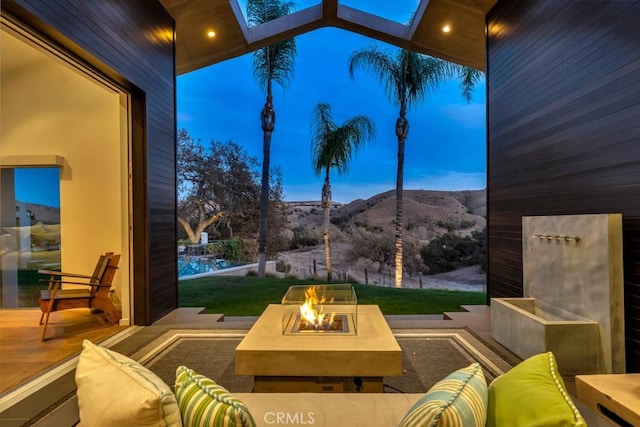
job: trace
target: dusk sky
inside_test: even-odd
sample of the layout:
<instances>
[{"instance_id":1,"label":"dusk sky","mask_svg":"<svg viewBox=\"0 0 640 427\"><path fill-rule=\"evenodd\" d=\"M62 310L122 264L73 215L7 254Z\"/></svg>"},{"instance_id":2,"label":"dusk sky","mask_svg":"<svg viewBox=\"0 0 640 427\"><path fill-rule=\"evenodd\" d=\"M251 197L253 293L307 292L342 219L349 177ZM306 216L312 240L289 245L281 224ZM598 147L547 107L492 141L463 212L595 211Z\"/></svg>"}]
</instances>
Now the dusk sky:
<instances>
[{"instance_id":1,"label":"dusk sky","mask_svg":"<svg viewBox=\"0 0 640 427\"><path fill-rule=\"evenodd\" d=\"M346 175L331 174L333 201L346 203L358 198L366 198L395 188L397 144L394 128L399 109L387 99L381 85L368 73L359 69L352 81L348 73L348 59L353 51L376 44L393 53L397 48L360 35L333 28L325 28L296 37L297 53L294 78L287 89L274 88L274 104L276 120L271 149L271 165L281 167L286 201L319 200L323 177L314 176L311 162L310 119L312 110L319 101L331 104L334 119L339 125L352 116L363 114L373 119L378 136L356 153ZM453 81L445 84L408 112L410 127L406 148L404 189L454 190L481 189L486 188L485 80L476 86L471 103L462 98L458 81ZM250 54L179 76L177 80L178 128L185 128L192 137L207 143L211 140L233 140L243 146L249 154L262 161L262 134L259 117L265 98L252 75L252 55ZM390 5L386 2L369 2L352 0L341 3L405 23L419 0L409 0ZM315 3L297 2L297 10ZM391 10L401 6L405 10Z\"/></svg>"},{"instance_id":2,"label":"dusk sky","mask_svg":"<svg viewBox=\"0 0 640 427\"><path fill-rule=\"evenodd\" d=\"M285 201L320 200L323 177L314 175L311 162L310 121L312 110L319 101L331 104L333 118L339 124L356 115L366 115L375 122L377 133L376 137L355 154L346 175L331 174L333 201L346 203L359 198L366 199L378 193L396 189L397 141L394 128L399 109L387 99L381 86L368 72L358 70L353 81L348 75L348 60L353 51L376 44L394 54L397 48L360 35L333 28L324 28L297 37L297 57L295 63L295 74L289 88L274 87L274 105L277 118L271 146L271 165L282 169ZM409 110L410 129L406 147L404 189L453 190L482 189L486 188L485 81L477 85L471 102L467 103L460 94L459 83L453 80L430 94L425 101ZM259 117L265 98L252 75L252 55L249 54L177 77L177 128L184 128L195 138L207 143L213 139L222 141L233 140L245 148L248 154L262 161L262 134ZM16 199L59 207L58 171L54 169L33 169L16 172ZM403 23L408 21L420 0L398 0L391 2L356 0L341 0L341 4L357 8ZM297 10L317 4L317 0L296 1ZM239 0L240 7L245 10L245 0ZM51 181L53 189L41 184Z\"/></svg>"}]
</instances>

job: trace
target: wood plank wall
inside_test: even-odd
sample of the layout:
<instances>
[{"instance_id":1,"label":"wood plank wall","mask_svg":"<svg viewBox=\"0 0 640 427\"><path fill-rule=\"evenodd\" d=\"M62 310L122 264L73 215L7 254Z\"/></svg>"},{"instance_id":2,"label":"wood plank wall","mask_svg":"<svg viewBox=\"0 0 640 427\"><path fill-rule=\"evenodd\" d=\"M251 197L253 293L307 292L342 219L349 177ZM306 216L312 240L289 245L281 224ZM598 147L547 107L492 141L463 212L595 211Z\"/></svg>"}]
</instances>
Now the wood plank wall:
<instances>
[{"instance_id":1,"label":"wood plank wall","mask_svg":"<svg viewBox=\"0 0 640 427\"><path fill-rule=\"evenodd\" d=\"M488 297L521 297L522 293L521 217L525 215L547 215L620 212L623 216L626 356L627 372L640 372L640 26L640 1L499 0L487 16L488 34L487 46L488 188Z\"/></svg>"},{"instance_id":2,"label":"wood plank wall","mask_svg":"<svg viewBox=\"0 0 640 427\"><path fill-rule=\"evenodd\" d=\"M132 109L133 251L133 269L135 301L134 322L139 325L148 325L177 307L176 194L176 176L175 132L176 126L175 97L175 80L174 21L158 1L100 0L2 0L2 9L25 23L131 92Z\"/></svg>"}]
</instances>

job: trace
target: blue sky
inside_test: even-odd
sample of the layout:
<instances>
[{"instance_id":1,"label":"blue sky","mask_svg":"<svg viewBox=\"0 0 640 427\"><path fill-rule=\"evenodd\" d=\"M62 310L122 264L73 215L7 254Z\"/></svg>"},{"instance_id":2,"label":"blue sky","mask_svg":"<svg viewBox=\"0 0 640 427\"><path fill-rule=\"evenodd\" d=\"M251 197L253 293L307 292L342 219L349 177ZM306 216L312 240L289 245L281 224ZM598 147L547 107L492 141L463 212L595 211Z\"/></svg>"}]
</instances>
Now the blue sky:
<instances>
[{"instance_id":1,"label":"blue sky","mask_svg":"<svg viewBox=\"0 0 640 427\"><path fill-rule=\"evenodd\" d=\"M323 28L297 37L297 54L294 79L285 91L276 85L274 92L274 104L277 116L271 151L271 164L282 169L285 200L319 200L323 178L314 175L311 163L310 120L312 110L319 101L330 103L335 121L340 124L354 115L365 114L373 120L377 129L377 137L357 153L345 176L331 175L333 200L346 203L359 198L366 198L395 188L397 147L394 125L399 109L388 100L378 82L365 72L358 71L353 81L348 74L348 58L354 51L377 43L392 52L397 48L360 35L333 28ZM477 85L471 104L461 97L457 81L442 85L422 103L409 110L410 129L406 147L404 189L454 190L481 189L486 187L485 98L485 82ZM262 161L262 134L259 117L265 96L258 87L252 75L252 56L250 54L177 77L177 113L178 127L187 129L190 134L206 143L212 140L235 140L251 155ZM59 187L42 186L43 182L58 183L57 169L16 170L16 199L59 207ZM342 4L406 23L420 0L398 0L394 1L341 0ZM299 10L319 2L313 0L296 1ZM241 0L239 4L244 12L245 2Z\"/></svg>"},{"instance_id":2,"label":"blue sky","mask_svg":"<svg viewBox=\"0 0 640 427\"><path fill-rule=\"evenodd\" d=\"M356 154L346 175L331 174L333 200L345 203L358 198L366 199L378 193L394 189L397 163L397 140L393 128L399 109L389 101L377 81L364 71L358 71L353 81L348 75L348 59L353 51L376 44L392 52L397 48L360 35L333 28L324 28L297 37L297 54L294 79L285 91L276 85L274 92L274 105L277 118L271 146L271 164L282 168L284 192L286 201L319 199L323 178L314 175L311 163L310 120L312 110L319 101L330 103L335 121L340 124L354 115L365 114L375 122L378 136ZM458 82L453 81L443 85L422 103L409 110L410 129L406 147L404 189L452 190L481 189L486 187L485 82L476 86L472 102L468 103L461 96ZM252 56L249 54L179 76L177 80L178 127L186 129L195 138L207 143L211 140L234 140L243 146L249 154L262 160L262 135L259 116L265 97L252 76ZM367 10L404 23L411 12L409 6L417 0L403 2L405 9L400 11ZM364 1L350 0L342 3L352 7L363 7ZM384 4L377 7L388 7L388 2L367 2Z\"/></svg>"},{"instance_id":3,"label":"blue sky","mask_svg":"<svg viewBox=\"0 0 640 427\"><path fill-rule=\"evenodd\" d=\"M59 168L16 168L14 171L15 193L16 200L27 202L40 204L52 207L60 207L59 172Z\"/></svg>"}]
</instances>

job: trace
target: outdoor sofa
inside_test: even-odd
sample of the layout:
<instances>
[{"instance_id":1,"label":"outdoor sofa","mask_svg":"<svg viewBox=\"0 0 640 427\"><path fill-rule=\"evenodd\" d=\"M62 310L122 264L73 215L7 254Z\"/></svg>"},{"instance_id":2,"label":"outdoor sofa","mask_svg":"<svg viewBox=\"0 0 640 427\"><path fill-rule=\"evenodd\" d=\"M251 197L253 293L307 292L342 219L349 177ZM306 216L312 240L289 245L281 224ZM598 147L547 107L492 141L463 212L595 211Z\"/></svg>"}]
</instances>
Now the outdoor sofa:
<instances>
[{"instance_id":1,"label":"outdoor sofa","mask_svg":"<svg viewBox=\"0 0 640 427\"><path fill-rule=\"evenodd\" d=\"M184 366L177 368L175 384L168 385L148 369L129 358L85 340L76 371L78 413L81 426L228 426L424 426L531 426L586 426L585 421L567 391L552 353L541 353L525 360L487 386L481 366L477 363L451 373L424 394L380 393L230 393L220 385Z\"/></svg>"}]
</instances>

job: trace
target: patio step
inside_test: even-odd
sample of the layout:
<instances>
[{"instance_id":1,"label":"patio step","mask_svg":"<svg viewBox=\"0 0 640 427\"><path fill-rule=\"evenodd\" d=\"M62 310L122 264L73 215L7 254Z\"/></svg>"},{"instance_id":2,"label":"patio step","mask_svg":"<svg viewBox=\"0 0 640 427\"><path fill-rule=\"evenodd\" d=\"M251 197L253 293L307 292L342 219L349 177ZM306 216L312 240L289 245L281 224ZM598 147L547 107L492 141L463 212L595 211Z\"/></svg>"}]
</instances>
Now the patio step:
<instances>
[{"instance_id":1,"label":"patio step","mask_svg":"<svg viewBox=\"0 0 640 427\"><path fill-rule=\"evenodd\" d=\"M469 326L476 332L490 332L490 307L477 305L465 305L460 308L464 311L454 312L447 312L443 313L443 317L448 320L465 325Z\"/></svg>"},{"instance_id":2,"label":"patio step","mask_svg":"<svg viewBox=\"0 0 640 427\"><path fill-rule=\"evenodd\" d=\"M153 326L183 328L183 329L192 328L200 328L209 327L213 328L224 318L224 314L203 314L204 307L181 307L172 311L151 325Z\"/></svg>"},{"instance_id":3,"label":"patio step","mask_svg":"<svg viewBox=\"0 0 640 427\"><path fill-rule=\"evenodd\" d=\"M490 307L486 305L462 305L461 304L460 309L468 312L481 313L489 313L490 311Z\"/></svg>"}]
</instances>

